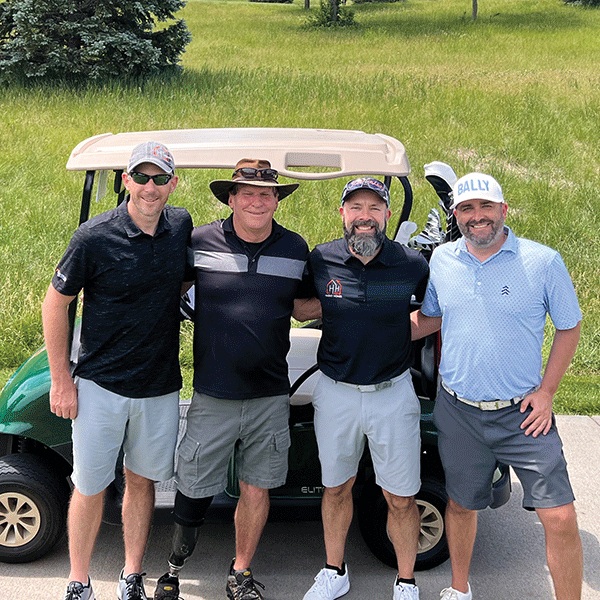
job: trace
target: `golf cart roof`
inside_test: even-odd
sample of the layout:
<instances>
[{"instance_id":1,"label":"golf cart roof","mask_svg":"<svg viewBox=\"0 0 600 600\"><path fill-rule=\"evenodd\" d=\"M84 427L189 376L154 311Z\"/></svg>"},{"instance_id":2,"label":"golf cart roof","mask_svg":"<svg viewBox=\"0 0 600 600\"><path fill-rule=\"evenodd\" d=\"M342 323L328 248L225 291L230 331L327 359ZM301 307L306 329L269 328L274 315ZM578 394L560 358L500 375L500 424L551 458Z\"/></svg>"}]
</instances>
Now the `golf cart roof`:
<instances>
[{"instance_id":1,"label":"golf cart roof","mask_svg":"<svg viewBox=\"0 0 600 600\"><path fill-rule=\"evenodd\" d=\"M339 130L270 128L216 128L212 129L190 129L101 134L87 139L78 144L72 152L67 164L67 169L76 171L125 170L133 147L145 141L155 141L165 144L174 156L176 168L190 168L233 169L238 161L243 157L266 159L283 176L304 180L317 180L359 175L375 175L405 177L410 173L410 166L403 144L394 138L383 134L369 134L359 131Z\"/></svg>"}]
</instances>

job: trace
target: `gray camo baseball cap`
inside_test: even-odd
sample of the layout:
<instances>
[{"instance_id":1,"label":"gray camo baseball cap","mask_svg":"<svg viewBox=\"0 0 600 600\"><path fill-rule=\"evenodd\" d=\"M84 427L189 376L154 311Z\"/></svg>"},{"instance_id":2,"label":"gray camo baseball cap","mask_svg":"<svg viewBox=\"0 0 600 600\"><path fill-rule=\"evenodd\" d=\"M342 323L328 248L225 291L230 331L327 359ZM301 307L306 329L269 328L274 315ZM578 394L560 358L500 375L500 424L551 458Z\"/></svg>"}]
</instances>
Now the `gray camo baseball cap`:
<instances>
[{"instance_id":1,"label":"gray camo baseball cap","mask_svg":"<svg viewBox=\"0 0 600 600\"><path fill-rule=\"evenodd\" d=\"M157 142L149 141L138 145L133 149L128 166L128 173L130 173L139 165L145 163L150 163L155 165L161 169L166 173L173 174L175 167L174 160L172 154L163 144Z\"/></svg>"}]
</instances>

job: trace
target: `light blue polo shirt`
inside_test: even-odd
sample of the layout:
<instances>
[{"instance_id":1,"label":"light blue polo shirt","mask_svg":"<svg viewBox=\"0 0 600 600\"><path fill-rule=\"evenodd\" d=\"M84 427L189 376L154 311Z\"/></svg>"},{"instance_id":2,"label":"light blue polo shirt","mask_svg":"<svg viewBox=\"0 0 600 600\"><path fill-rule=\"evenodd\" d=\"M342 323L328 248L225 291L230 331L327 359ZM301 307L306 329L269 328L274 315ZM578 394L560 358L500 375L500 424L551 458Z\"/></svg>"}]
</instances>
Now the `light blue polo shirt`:
<instances>
[{"instance_id":1,"label":"light blue polo shirt","mask_svg":"<svg viewBox=\"0 0 600 600\"><path fill-rule=\"evenodd\" d=\"M547 313L557 329L570 329L576 326L582 317L574 287L560 254L553 249L524 238L518 238L505 226L508 236L498 252L482 262L469 253L464 238L439 246L433 253L430 263L430 277L421 311L427 316L442 317L442 353L440 373L445 383L460 396L475 401L512 398L524 393L541 382L542 358L541 351Z\"/></svg>"}]
</instances>

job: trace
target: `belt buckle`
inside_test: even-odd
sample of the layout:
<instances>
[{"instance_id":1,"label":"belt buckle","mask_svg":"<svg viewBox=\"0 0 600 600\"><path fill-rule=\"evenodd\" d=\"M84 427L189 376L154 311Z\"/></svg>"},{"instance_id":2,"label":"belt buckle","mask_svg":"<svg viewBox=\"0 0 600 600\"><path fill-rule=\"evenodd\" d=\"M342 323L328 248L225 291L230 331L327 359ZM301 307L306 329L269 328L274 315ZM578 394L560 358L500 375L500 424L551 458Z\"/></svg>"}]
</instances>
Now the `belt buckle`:
<instances>
[{"instance_id":1,"label":"belt buckle","mask_svg":"<svg viewBox=\"0 0 600 600\"><path fill-rule=\"evenodd\" d=\"M373 385L375 389L373 390L378 391L392 387L392 382L390 381L384 381Z\"/></svg>"},{"instance_id":2,"label":"belt buckle","mask_svg":"<svg viewBox=\"0 0 600 600\"><path fill-rule=\"evenodd\" d=\"M497 400L492 401L484 401L479 404L479 408L484 411L493 411L502 409L507 407L511 405L511 401Z\"/></svg>"},{"instance_id":3,"label":"belt buckle","mask_svg":"<svg viewBox=\"0 0 600 600\"><path fill-rule=\"evenodd\" d=\"M487 411L494 410L492 411L498 410L501 408L500 403L502 401L496 400L494 401L489 401L480 403L480 408L485 411L486 409Z\"/></svg>"}]
</instances>

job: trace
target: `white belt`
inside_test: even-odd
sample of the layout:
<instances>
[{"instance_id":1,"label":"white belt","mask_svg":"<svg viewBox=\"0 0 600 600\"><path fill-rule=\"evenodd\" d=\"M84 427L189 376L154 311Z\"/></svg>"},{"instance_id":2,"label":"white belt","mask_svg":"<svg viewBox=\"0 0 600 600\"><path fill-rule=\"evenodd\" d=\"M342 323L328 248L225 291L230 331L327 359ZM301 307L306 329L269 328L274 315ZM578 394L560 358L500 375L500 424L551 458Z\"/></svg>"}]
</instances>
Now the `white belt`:
<instances>
[{"instance_id":1,"label":"white belt","mask_svg":"<svg viewBox=\"0 0 600 600\"><path fill-rule=\"evenodd\" d=\"M405 377L410 373L409 368L400 375L388 380L374 384L354 384L341 381L335 381L335 383L344 385L352 388L362 392L374 392L389 388L393 386L395 382Z\"/></svg>"},{"instance_id":2,"label":"white belt","mask_svg":"<svg viewBox=\"0 0 600 600\"><path fill-rule=\"evenodd\" d=\"M493 411L502 409L519 403L527 396L537 390L540 386L536 386L522 395L513 398L508 400L474 401L460 397L442 381L441 382L442 387L451 395L459 401L466 404L477 408L484 411Z\"/></svg>"}]
</instances>

